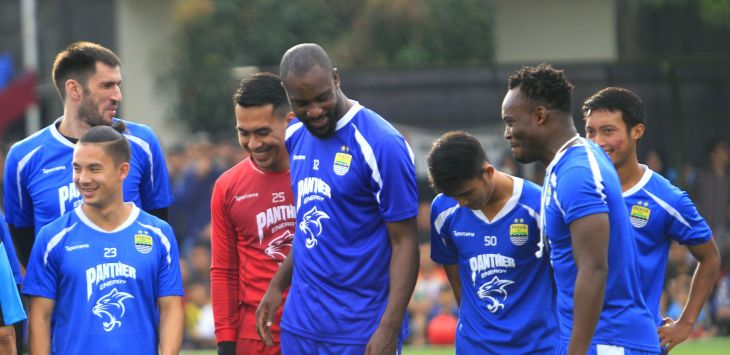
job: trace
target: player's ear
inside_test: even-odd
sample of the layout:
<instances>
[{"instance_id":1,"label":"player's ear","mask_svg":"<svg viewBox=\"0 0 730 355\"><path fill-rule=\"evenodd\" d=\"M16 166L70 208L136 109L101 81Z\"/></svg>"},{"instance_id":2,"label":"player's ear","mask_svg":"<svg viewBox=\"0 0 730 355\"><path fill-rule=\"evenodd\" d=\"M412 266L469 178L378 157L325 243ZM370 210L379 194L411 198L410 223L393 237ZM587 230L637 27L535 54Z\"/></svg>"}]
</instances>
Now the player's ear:
<instances>
[{"instance_id":1,"label":"player's ear","mask_svg":"<svg viewBox=\"0 0 730 355\"><path fill-rule=\"evenodd\" d=\"M538 125L546 122L548 112L546 107L542 105L539 105L535 107L535 108L532 115Z\"/></svg>"},{"instance_id":2,"label":"player's ear","mask_svg":"<svg viewBox=\"0 0 730 355\"><path fill-rule=\"evenodd\" d=\"M286 114L285 121L287 125L296 117L295 113L292 111L290 111Z\"/></svg>"},{"instance_id":3,"label":"player's ear","mask_svg":"<svg viewBox=\"0 0 730 355\"><path fill-rule=\"evenodd\" d=\"M333 68L332 71L332 75L335 85L335 86L339 88L340 84L340 78L339 73L337 68Z\"/></svg>"},{"instance_id":4,"label":"player's ear","mask_svg":"<svg viewBox=\"0 0 730 355\"><path fill-rule=\"evenodd\" d=\"M66 93L65 97L70 98L77 100L81 99L83 94L83 87L80 82L73 79L68 79L65 83L65 91Z\"/></svg>"},{"instance_id":5,"label":"player's ear","mask_svg":"<svg viewBox=\"0 0 730 355\"><path fill-rule=\"evenodd\" d=\"M645 130L645 126L643 123L639 123L631 129L630 135L633 140L638 140L643 137Z\"/></svg>"},{"instance_id":6,"label":"player's ear","mask_svg":"<svg viewBox=\"0 0 730 355\"><path fill-rule=\"evenodd\" d=\"M122 162L119 166L118 170L120 179L121 180L123 181L128 175L129 173L130 166L129 162Z\"/></svg>"},{"instance_id":7,"label":"player's ear","mask_svg":"<svg viewBox=\"0 0 730 355\"><path fill-rule=\"evenodd\" d=\"M483 176L489 179L492 179L494 175L495 169L492 165L485 161L483 164L482 169Z\"/></svg>"}]
</instances>

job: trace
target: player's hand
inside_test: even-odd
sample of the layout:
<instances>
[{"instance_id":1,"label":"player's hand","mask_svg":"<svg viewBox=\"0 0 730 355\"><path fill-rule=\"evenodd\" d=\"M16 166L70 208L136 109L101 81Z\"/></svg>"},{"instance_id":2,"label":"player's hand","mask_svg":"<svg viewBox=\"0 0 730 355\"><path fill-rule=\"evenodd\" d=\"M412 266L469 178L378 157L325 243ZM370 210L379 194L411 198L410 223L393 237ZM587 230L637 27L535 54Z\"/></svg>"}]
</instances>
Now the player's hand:
<instances>
[{"instance_id":1,"label":"player's hand","mask_svg":"<svg viewBox=\"0 0 730 355\"><path fill-rule=\"evenodd\" d=\"M218 344L218 355L235 355L236 353L236 343L231 341L224 341L219 343Z\"/></svg>"},{"instance_id":2,"label":"player's hand","mask_svg":"<svg viewBox=\"0 0 730 355\"><path fill-rule=\"evenodd\" d=\"M688 338L692 329L692 325L679 321L675 321L669 317L665 317L662 322L662 326L658 328L658 333L659 335L661 348L664 353L668 353L673 348Z\"/></svg>"},{"instance_id":3,"label":"player's hand","mask_svg":"<svg viewBox=\"0 0 730 355\"><path fill-rule=\"evenodd\" d=\"M365 355L391 355L396 354L397 348L397 335L398 331L391 329L387 329L381 325L377 329L367 344Z\"/></svg>"},{"instance_id":4,"label":"player's hand","mask_svg":"<svg viewBox=\"0 0 730 355\"><path fill-rule=\"evenodd\" d=\"M271 334L271 327L273 323L275 314L281 303L282 299L281 293L271 289L269 289L264 295L256 311L256 328L259 336L266 346L274 346L273 338Z\"/></svg>"}]
</instances>

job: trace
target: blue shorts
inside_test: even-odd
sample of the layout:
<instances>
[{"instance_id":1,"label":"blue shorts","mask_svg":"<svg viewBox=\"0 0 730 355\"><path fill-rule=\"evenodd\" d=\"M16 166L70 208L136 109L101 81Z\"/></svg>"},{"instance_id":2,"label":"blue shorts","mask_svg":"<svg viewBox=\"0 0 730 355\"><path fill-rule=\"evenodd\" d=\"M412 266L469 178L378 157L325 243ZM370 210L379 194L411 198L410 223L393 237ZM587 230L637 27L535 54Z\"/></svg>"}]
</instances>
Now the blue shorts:
<instances>
[{"instance_id":1,"label":"blue shorts","mask_svg":"<svg viewBox=\"0 0 730 355\"><path fill-rule=\"evenodd\" d=\"M655 352L613 345L601 345L591 344L588 350L587 355L658 355L663 354L660 352ZM556 354L567 354L568 347L568 343L561 342L557 351Z\"/></svg>"},{"instance_id":2,"label":"blue shorts","mask_svg":"<svg viewBox=\"0 0 730 355\"><path fill-rule=\"evenodd\" d=\"M280 335L280 342L282 355L307 355L312 354L325 355L361 355L365 354L366 344L343 344L319 341L307 338L294 334L282 329ZM396 355L402 354L402 342L398 342Z\"/></svg>"}]
</instances>

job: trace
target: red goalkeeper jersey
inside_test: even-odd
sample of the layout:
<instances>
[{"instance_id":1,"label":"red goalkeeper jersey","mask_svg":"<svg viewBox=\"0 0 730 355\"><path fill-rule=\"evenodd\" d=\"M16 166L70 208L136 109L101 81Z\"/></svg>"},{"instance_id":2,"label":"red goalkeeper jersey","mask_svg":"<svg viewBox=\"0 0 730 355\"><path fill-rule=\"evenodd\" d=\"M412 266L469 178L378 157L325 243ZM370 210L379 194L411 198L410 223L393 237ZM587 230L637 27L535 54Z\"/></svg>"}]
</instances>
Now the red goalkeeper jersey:
<instances>
[{"instance_id":1,"label":"red goalkeeper jersey","mask_svg":"<svg viewBox=\"0 0 730 355\"><path fill-rule=\"evenodd\" d=\"M258 339L255 322L255 311L268 286L270 280L290 251L293 239L296 216L289 171L278 173L266 173L258 169L251 160L247 158L220 176L214 187L211 203L212 247L211 274L211 292L217 342L234 341L238 338ZM281 314L280 307L271 333L278 342L278 325Z\"/></svg>"}]
</instances>

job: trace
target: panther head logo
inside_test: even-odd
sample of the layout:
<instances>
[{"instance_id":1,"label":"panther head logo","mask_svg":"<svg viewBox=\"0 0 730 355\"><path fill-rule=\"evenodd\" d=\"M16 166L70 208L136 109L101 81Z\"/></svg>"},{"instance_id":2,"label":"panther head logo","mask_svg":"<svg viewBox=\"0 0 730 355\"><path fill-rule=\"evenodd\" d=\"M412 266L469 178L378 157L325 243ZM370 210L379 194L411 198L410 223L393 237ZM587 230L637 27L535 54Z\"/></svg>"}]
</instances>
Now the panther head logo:
<instances>
[{"instance_id":1,"label":"panther head logo","mask_svg":"<svg viewBox=\"0 0 730 355\"><path fill-rule=\"evenodd\" d=\"M325 218L326 219L330 218L326 213L318 210L315 205L310 211L306 212L302 218L302 220L299 224L299 228L308 236L306 239L306 244L307 248L311 248L315 246L318 242L316 238L322 233L321 219Z\"/></svg>"},{"instance_id":2,"label":"panther head logo","mask_svg":"<svg viewBox=\"0 0 730 355\"><path fill-rule=\"evenodd\" d=\"M288 230L287 230L279 236L273 239L265 250L265 254L272 258L276 259L279 264L282 264L286 258L288 250L291 248L294 235Z\"/></svg>"},{"instance_id":3,"label":"panther head logo","mask_svg":"<svg viewBox=\"0 0 730 355\"><path fill-rule=\"evenodd\" d=\"M504 308L504 304L500 302L498 298L502 297L502 301L506 300L508 293L505 289L505 287L515 282L508 280L500 280L496 275L494 278L480 287L477 294L482 299L491 301L491 304L487 304L487 308L490 312L494 313L503 308Z\"/></svg>"},{"instance_id":4,"label":"panther head logo","mask_svg":"<svg viewBox=\"0 0 730 355\"><path fill-rule=\"evenodd\" d=\"M103 324L105 332L109 332L118 326L121 326L121 321L117 319L120 318L125 314L125 308L123 301L129 298L134 298L131 294L124 292L119 292L115 287L112 291L98 299L92 310L93 314L103 319Z\"/></svg>"}]
</instances>

